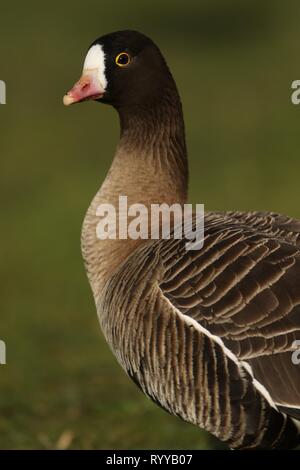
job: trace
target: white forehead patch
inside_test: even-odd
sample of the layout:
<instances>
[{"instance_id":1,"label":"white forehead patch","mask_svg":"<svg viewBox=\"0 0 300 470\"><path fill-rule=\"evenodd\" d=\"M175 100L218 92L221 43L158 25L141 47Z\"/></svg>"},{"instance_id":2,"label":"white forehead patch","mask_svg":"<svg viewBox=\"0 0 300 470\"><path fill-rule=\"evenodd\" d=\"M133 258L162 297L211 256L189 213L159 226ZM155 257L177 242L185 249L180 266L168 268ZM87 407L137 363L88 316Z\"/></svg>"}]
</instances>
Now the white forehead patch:
<instances>
[{"instance_id":1,"label":"white forehead patch","mask_svg":"<svg viewBox=\"0 0 300 470\"><path fill-rule=\"evenodd\" d=\"M84 63L83 70L86 71L90 69L97 69L98 73L98 77L101 84L105 90L107 85L107 80L105 74L105 55L102 47L99 43L91 47L88 52L85 59Z\"/></svg>"}]
</instances>

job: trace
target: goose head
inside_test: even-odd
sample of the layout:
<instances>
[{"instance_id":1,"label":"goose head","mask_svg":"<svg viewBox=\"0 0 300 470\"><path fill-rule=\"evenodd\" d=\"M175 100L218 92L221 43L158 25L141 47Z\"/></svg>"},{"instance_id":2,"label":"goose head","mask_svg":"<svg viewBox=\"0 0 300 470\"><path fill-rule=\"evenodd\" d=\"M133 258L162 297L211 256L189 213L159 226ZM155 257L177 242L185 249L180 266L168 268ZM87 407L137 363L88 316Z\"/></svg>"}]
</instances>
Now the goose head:
<instances>
[{"instance_id":1,"label":"goose head","mask_svg":"<svg viewBox=\"0 0 300 470\"><path fill-rule=\"evenodd\" d=\"M119 31L102 36L94 41L89 48L84 61L82 76L65 96L63 100L66 106L88 100L93 100L113 105L117 109L124 107L141 106L148 106L162 98L166 83L173 80L161 52L151 39L136 31Z\"/></svg>"}]
</instances>

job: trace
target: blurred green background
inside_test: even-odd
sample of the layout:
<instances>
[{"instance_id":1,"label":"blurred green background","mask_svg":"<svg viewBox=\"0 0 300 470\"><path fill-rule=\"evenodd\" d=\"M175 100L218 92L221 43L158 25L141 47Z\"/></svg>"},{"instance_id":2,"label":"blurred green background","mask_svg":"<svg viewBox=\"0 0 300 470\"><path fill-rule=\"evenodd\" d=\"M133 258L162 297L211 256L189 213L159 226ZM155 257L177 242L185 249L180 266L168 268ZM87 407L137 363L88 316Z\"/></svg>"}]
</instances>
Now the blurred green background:
<instances>
[{"instance_id":1,"label":"blurred green background","mask_svg":"<svg viewBox=\"0 0 300 470\"><path fill-rule=\"evenodd\" d=\"M190 183L192 201L204 203L207 209L230 210L274 210L300 218L299 179L300 107L291 105L291 81L300 78L300 3L295 1L273 2L230 0L174 1L73 1L45 2L29 0L22 3L1 2L0 55L0 78L7 83L7 104L0 107L1 250L0 271L0 337L7 343L7 365L0 366L0 448L78 448L82 449L111 448L196 448L217 448L218 444L208 434L165 413L145 398L123 373L102 337L80 254L80 231L85 210L108 170L118 137L118 121L114 110L94 102L66 109L62 104L62 96L79 76L87 47L98 36L114 30L132 28L148 34L160 45L176 78L184 106L191 172Z\"/></svg>"}]
</instances>

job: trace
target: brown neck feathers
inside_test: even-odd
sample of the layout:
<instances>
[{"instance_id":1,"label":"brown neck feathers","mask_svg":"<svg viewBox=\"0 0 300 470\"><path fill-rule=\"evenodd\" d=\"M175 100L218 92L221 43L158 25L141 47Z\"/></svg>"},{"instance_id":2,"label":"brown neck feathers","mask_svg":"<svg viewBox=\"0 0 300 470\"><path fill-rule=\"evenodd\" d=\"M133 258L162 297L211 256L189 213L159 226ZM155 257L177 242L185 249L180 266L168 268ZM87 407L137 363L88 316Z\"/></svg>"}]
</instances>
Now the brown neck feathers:
<instances>
[{"instance_id":1,"label":"brown neck feathers","mask_svg":"<svg viewBox=\"0 0 300 470\"><path fill-rule=\"evenodd\" d=\"M185 203L187 196L188 172L183 118L180 100L175 86L172 82L169 88L164 87L164 93L153 102L143 106L122 107L118 109L121 127L121 135L114 159L106 178L91 204L85 218L82 234L82 251L91 284L96 301L105 283L115 271L136 248L147 240L115 239L99 240L96 235L96 229L99 219L96 214L97 209L100 204L111 204L116 208L117 216L123 217L127 214L119 214L118 209L119 196L127 196L129 205L136 203L144 204L148 208L153 204L162 204Z\"/></svg>"},{"instance_id":2,"label":"brown neck feathers","mask_svg":"<svg viewBox=\"0 0 300 470\"><path fill-rule=\"evenodd\" d=\"M132 151L140 158L144 165L148 165L143 159L150 159L151 164L154 169L158 167L165 173L165 177L169 177L172 182L172 186L176 186L181 193L181 198L185 199L187 194L188 176L188 167L182 107L175 83L170 75L169 84L164 86L163 90L148 103L118 108L120 118L121 136L120 145L126 153Z\"/></svg>"}]
</instances>

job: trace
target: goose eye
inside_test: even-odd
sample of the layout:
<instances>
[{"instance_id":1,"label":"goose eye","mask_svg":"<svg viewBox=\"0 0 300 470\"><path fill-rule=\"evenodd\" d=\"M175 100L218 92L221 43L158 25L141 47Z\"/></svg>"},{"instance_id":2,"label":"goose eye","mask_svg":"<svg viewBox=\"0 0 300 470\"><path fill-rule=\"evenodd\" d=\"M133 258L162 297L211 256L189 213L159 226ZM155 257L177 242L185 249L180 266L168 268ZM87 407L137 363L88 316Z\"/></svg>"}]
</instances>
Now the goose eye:
<instances>
[{"instance_id":1,"label":"goose eye","mask_svg":"<svg viewBox=\"0 0 300 470\"><path fill-rule=\"evenodd\" d=\"M118 54L115 60L115 62L119 67L123 67L128 65L130 62L130 58L129 54L125 52L120 52L122 53Z\"/></svg>"}]
</instances>

